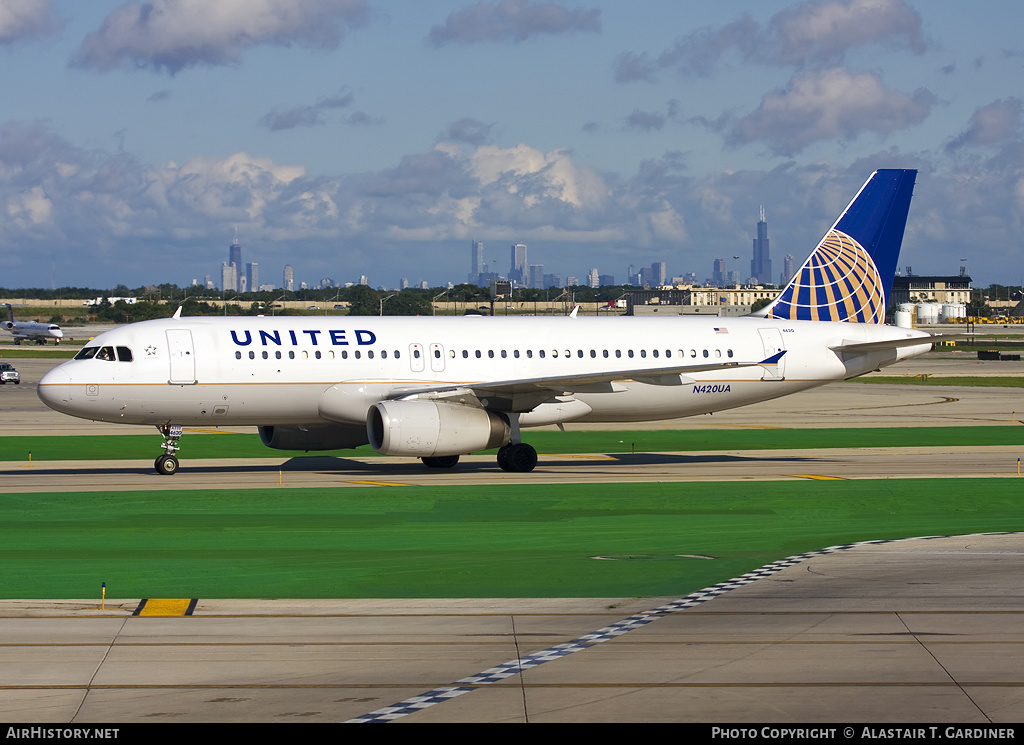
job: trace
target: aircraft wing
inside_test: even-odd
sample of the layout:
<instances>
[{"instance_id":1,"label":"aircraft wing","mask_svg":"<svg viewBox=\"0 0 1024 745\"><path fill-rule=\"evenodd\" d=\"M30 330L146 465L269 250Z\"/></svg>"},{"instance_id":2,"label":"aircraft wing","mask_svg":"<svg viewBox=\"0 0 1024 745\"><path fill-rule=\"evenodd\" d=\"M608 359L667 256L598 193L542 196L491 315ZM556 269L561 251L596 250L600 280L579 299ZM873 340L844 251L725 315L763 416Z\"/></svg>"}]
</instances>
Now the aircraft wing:
<instances>
[{"instance_id":1,"label":"aircraft wing","mask_svg":"<svg viewBox=\"0 0 1024 745\"><path fill-rule=\"evenodd\" d=\"M624 388L616 387L616 383L629 380L652 385L683 385L694 382L688 375L702 372L760 366L775 366L786 352L784 350L766 359L756 362L723 362L668 366L659 368L628 369L606 372L480 382L395 390L392 397L396 399L417 398L445 398L469 395L500 404L498 408L508 408L514 411L527 411L554 397L583 392L615 392Z\"/></svg>"}]
</instances>

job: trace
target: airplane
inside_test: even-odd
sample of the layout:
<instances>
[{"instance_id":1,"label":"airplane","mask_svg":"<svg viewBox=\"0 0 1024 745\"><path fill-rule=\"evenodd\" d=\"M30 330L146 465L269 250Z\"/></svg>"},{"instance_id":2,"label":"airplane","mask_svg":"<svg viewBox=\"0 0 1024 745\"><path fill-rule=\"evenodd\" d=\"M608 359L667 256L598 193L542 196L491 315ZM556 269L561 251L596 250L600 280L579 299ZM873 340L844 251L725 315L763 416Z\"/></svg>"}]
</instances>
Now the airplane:
<instances>
[{"instance_id":1,"label":"airplane","mask_svg":"<svg viewBox=\"0 0 1024 745\"><path fill-rule=\"evenodd\" d=\"M55 339L55 344L59 344L64 335L58 324L23 321L16 321L11 304L6 304L8 320L0 323L1 327L13 333L15 345L20 345L21 341L26 339L35 340L37 344L44 345L48 339Z\"/></svg>"},{"instance_id":2,"label":"airplane","mask_svg":"<svg viewBox=\"0 0 1024 745\"><path fill-rule=\"evenodd\" d=\"M936 338L922 331L883 325L916 177L916 170L876 170L774 302L754 315L741 317L470 317L181 317L180 307L172 318L128 324L95 336L73 359L49 371L39 382L38 395L51 409L89 420L157 426L164 439L154 467L162 475L176 474L182 427L256 426L263 443L272 449L308 451L346 449L369 444L380 454L420 458L427 468L452 468L464 454L497 448L497 465L507 472L530 472L537 464L537 451L523 440L522 429L571 422L626 422L671 419L744 406L854 377L929 351Z\"/></svg>"}]
</instances>

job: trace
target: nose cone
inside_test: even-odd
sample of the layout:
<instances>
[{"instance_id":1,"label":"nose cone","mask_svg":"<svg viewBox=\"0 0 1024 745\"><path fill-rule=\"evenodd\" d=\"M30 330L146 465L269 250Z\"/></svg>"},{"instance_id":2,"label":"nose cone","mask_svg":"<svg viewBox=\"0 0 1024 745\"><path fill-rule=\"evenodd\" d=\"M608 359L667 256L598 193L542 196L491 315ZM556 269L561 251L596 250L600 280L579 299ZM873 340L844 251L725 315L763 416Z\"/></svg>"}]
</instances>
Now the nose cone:
<instances>
[{"instance_id":1,"label":"nose cone","mask_svg":"<svg viewBox=\"0 0 1024 745\"><path fill-rule=\"evenodd\" d=\"M51 326L49 330L52 336L59 339L63 338L63 333L61 329L57 326Z\"/></svg>"},{"instance_id":2,"label":"nose cone","mask_svg":"<svg viewBox=\"0 0 1024 745\"><path fill-rule=\"evenodd\" d=\"M71 379L68 373L59 366L46 373L40 380L37 387L37 393L39 397L46 405L55 410L64 413L71 413L69 409L71 397Z\"/></svg>"}]
</instances>

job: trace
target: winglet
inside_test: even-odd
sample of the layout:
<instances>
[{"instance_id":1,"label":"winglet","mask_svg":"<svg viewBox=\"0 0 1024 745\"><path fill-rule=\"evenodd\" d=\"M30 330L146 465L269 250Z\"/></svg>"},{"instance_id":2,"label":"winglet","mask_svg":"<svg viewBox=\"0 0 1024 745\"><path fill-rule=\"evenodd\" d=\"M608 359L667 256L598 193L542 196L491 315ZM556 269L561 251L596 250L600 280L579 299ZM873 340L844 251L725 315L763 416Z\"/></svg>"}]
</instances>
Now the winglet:
<instances>
[{"instance_id":1,"label":"winglet","mask_svg":"<svg viewBox=\"0 0 1024 745\"><path fill-rule=\"evenodd\" d=\"M569 317L574 318L576 318L580 307L581 306L577 305L573 307L573 309L569 315Z\"/></svg>"},{"instance_id":2,"label":"winglet","mask_svg":"<svg viewBox=\"0 0 1024 745\"><path fill-rule=\"evenodd\" d=\"M179 306L175 312L172 317L174 319L180 319L180 317L182 310L183 306Z\"/></svg>"}]
</instances>

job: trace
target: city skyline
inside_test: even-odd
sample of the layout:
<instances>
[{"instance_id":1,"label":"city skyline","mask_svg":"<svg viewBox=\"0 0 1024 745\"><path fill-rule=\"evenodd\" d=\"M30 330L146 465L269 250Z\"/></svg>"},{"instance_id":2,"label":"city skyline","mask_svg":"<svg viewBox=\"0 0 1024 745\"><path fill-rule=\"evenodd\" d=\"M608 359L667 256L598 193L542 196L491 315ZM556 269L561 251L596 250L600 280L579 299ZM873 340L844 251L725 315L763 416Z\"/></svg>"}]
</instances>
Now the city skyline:
<instances>
[{"instance_id":1,"label":"city skyline","mask_svg":"<svg viewBox=\"0 0 1024 745\"><path fill-rule=\"evenodd\" d=\"M519 241L543 258L544 272L586 278L592 268L621 277L628 268L664 259L673 275L695 271L703 279L716 258L747 253L752 215L764 204L776 247L803 260L857 187L877 168L916 168L920 174L903 250L903 262L938 274L956 274L963 256L978 282L998 281L1017 258L1018 227L1024 218L1024 99L1017 89L1024 44L1016 33L1024 8L1007 0L991 0L984 13L952 0L820 0L681 5L669 0L645 0L643 11L609 0L439 0L435 3L383 3L376 0L132 1L19 0L16 13L0 13L0 44L5 50L4 118L0 120L0 279L5 285L52 287L117 281L136 287L164 277L184 285L222 249L225 228L236 226L248 256L258 257L264 275L277 277L286 262L306 281L367 275L378 285L396 286L403 275L437 285L466 275L465 246L473 238L487 246L490 271L505 271L504 251Z\"/></svg>"}]
</instances>

